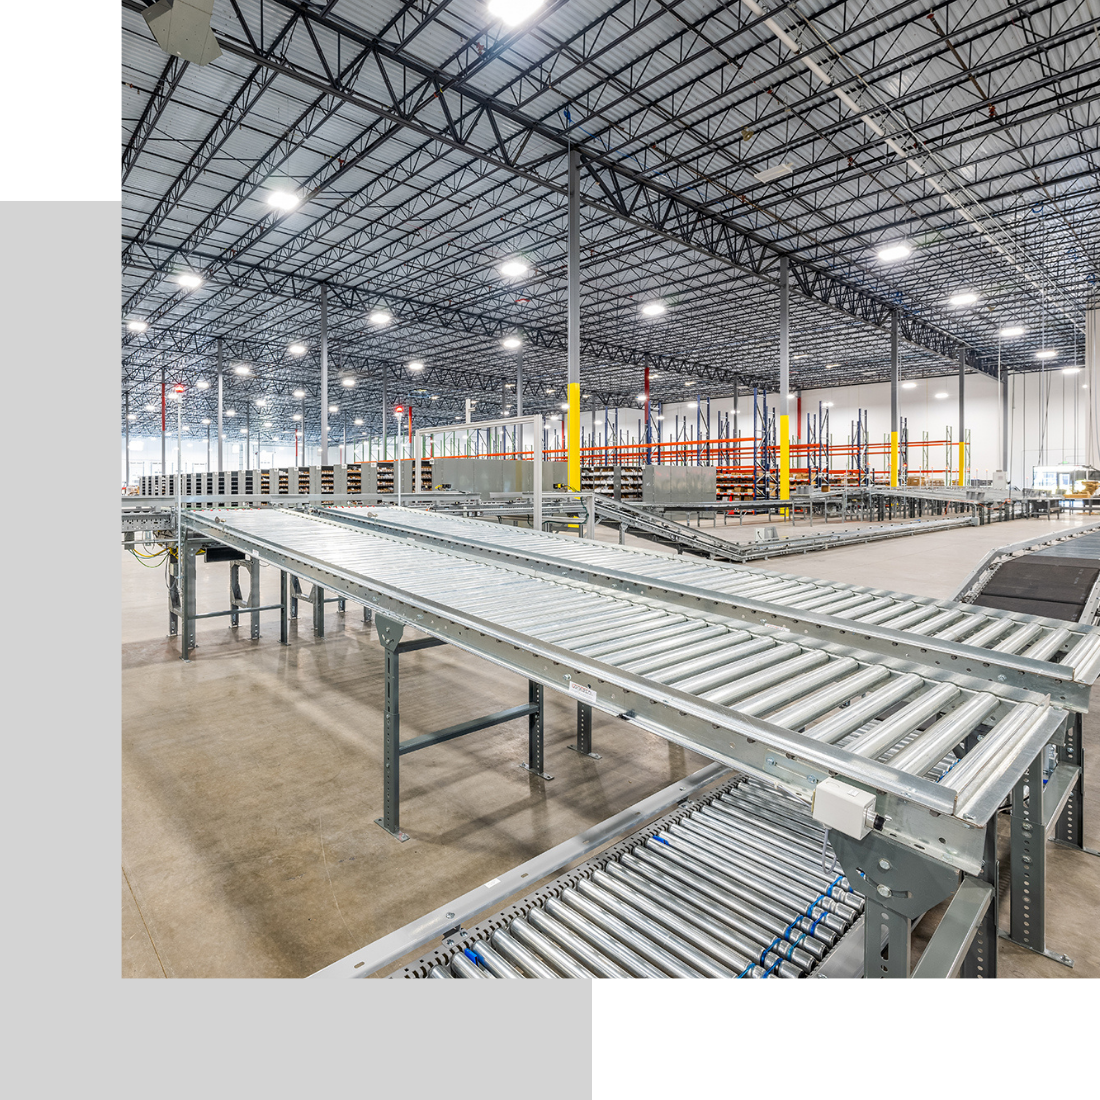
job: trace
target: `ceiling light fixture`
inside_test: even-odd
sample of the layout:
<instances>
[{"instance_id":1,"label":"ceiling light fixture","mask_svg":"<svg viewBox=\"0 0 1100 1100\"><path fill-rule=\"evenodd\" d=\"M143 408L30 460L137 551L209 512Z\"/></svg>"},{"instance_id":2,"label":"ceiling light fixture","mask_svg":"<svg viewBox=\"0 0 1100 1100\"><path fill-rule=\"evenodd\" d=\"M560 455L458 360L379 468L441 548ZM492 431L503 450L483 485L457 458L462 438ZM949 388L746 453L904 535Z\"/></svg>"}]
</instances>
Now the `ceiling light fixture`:
<instances>
[{"instance_id":1,"label":"ceiling light fixture","mask_svg":"<svg viewBox=\"0 0 1100 1100\"><path fill-rule=\"evenodd\" d=\"M936 399L944 399L949 396L947 392L939 392L934 395Z\"/></svg>"},{"instance_id":2,"label":"ceiling light fixture","mask_svg":"<svg viewBox=\"0 0 1100 1100\"><path fill-rule=\"evenodd\" d=\"M300 389L293 390L293 397L301 399L305 397L305 391Z\"/></svg>"},{"instance_id":3,"label":"ceiling light fixture","mask_svg":"<svg viewBox=\"0 0 1100 1100\"><path fill-rule=\"evenodd\" d=\"M392 319L391 315L385 310L379 309L371 312L368 317L369 322L376 326L386 326Z\"/></svg>"},{"instance_id":4,"label":"ceiling light fixture","mask_svg":"<svg viewBox=\"0 0 1100 1100\"><path fill-rule=\"evenodd\" d=\"M916 388L917 384L918 383L910 381L908 382L902 383L902 389L911 389Z\"/></svg>"},{"instance_id":5,"label":"ceiling light fixture","mask_svg":"<svg viewBox=\"0 0 1100 1100\"><path fill-rule=\"evenodd\" d=\"M292 419L293 421L297 421L301 420L301 414L297 413L293 414L292 415Z\"/></svg>"},{"instance_id":6,"label":"ceiling light fixture","mask_svg":"<svg viewBox=\"0 0 1100 1100\"><path fill-rule=\"evenodd\" d=\"M969 292L964 292L952 296L949 300L949 304L956 308L960 308L975 304L978 299L977 293Z\"/></svg>"},{"instance_id":7,"label":"ceiling light fixture","mask_svg":"<svg viewBox=\"0 0 1100 1100\"><path fill-rule=\"evenodd\" d=\"M251 368L246 364L237 364L233 369L235 374L239 376L248 376L251 372Z\"/></svg>"},{"instance_id":8,"label":"ceiling light fixture","mask_svg":"<svg viewBox=\"0 0 1100 1100\"><path fill-rule=\"evenodd\" d=\"M186 289L196 289L202 286L203 280L197 275L190 273L182 273L177 278L177 283Z\"/></svg>"},{"instance_id":9,"label":"ceiling light fixture","mask_svg":"<svg viewBox=\"0 0 1100 1100\"><path fill-rule=\"evenodd\" d=\"M236 413L235 410L226 410L225 415L228 417L235 417Z\"/></svg>"},{"instance_id":10,"label":"ceiling light fixture","mask_svg":"<svg viewBox=\"0 0 1100 1100\"><path fill-rule=\"evenodd\" d=\"M268 204L280 210L287 211L291 210L297 206L299 202L298 196L288 191L274 191L268 194L267 200Z\"/></svg>"},{"instance_id":11,"label":"ceiling light fixture","mask_svg":"<svg viewBox=\"0 0 1100 1100\"><path fill-rule=\"evenodd\" d=\"M147 322L139 320L130 320L127 325L128 330L137 333L141 333L146 331L148 327Z\"/></svg>"},{"instance_id":12,"label":"ceiling light fixture","mask_svg":"<svg viewBox=\"0 0 1100 1100\"><path fill-rule=\"evenodd\" d=\"M505 337L501 342L502 346L507 349L515 349L521 346L522 341L519 337L513 336Z\"/></svg>"},{"instance_id":13,"label":"ceiling light fixture","mask_svg":"<svg viewBox=\"0 0 1100 1100\"><path fill-rule=\"evenodd\" d=\"M1074 375L1080 372L1081 368L1077 366L1073 366L1069 367L1064 367L1061 372L1065 375Z\"/></svg>"},{"instance_id":14,"label":"ceiling light fixture","mask_svg":"<svg viewBox=\"0 0 1100 1100\"><path fill-rule=\"evenodd\" d=\"M196 388L201 390L205 390L209 388L210 383L206 379L201 379L196 382Z\"/></svg>"},{"instance_id":15,"label":"ceiling light fixture","mask_svg":"<svg viewBox=\"0 0 1100 1100\"><path fill-rule=\"evenodd\" d=\"M667 310L666 306L660 302L649 302L641 307L641 313L646 316L654 317L665 313Z\"/></svg>"},{"instance_id":16,"label":"ceiling light fixture","mask_svg":"<svg viewBox=\"0 0 1100 1100\"><path fill-rule=\"evenodd\" d=\"M423 370L425 365L422 361L415 360L407 363L407 368L411 371L418 371Z\"/></svg>"},{"instance_id":17,"label":"ceiling light fixture","mask_svg":"<svg viewBox=\"0 0 1100 1100\"><path fill-rule=\"evenodd\" d=\"M912 252L911 246L903 242L898 242L881 247L877 252L877 258L882 262L889 263L899 261L907 258Z\"/></svg>"},{"instance_id":18,"label":"ceiling light fixture","mask_svg":"<svg viewBox=\"0 0 1100 1100\"><path fill-rule=\"evenodd\" d=\"M354 424L355 426L359 426L363 425L364 421L362 419L358 418L354 420Z\"/></svg>"},{"instance_id":19,"label":"ceiling light fixture","mask_svg":"<svg viewBox=\"0 0 1100 1100\"><path fill-rule=\"evenodd\" d=\"M528 265L519 260L511 260L502 264L500 268L500 273L506 277L518 277L527 274L529 270Z\"/></svg>"},{"instance_id":20,"label":"ceiling light fixture","mask_svg":"<svg viewBox=\"0 0 1100 1100\"><path fill-rule=\"evenodd\" d=\"M1043 349L1035 352L1035 358L1044 361L1053 359L1057 357L1058 353L1057 349Z\"/></svg>"},{"instance_id":21,"label":"ceiling light fixture","mask_svg":"<svg viewBox=\"0 0 1100 1100\"><path fill-rule=\"evenodd\" d=\"M341 380L341 385L348 388L356 386L356 379L353 377L346 377Z\"/></svg>"},{"instance_id":22,"label":"ceiling light fixture","mask_svg":"<svg viewBox=\"0 0 1100 1100\"><path fill-rule=\"evenodd\" d=\"M792 162L784 162L780 164L764 170L758 173L753 173L754 178L764 185L792 173L794 166Z\"/></svg>"},{"instance_id":23,"label":"ceiling light fixture","mask_svg":"<svg viewBox=\"0 0 1100 1100\"><path fill-rule=\"evenodd\" d=\"M299 356L305 353L307 349L305 345L296 342L289 345L287 350L289 354Z\"/></svg>"},{"instance_id":24,"label":"ceiling light fixture","mask_svg":"<svg viewBox=\"0 0 1100 1100\"><path fill-rule=\"evenodd\" d=\"M508 26L516 26L526 20L543 6L543 0L488 0L487 7L489 13L499 19Z\"/></svg>"},{"instance_id":25,"label":"ceiling light fixture","mask_svg":"<svg viewBox=\"0 0 1100 1100\"><path fill-rule=\"evenodd\" d=\"M1000 330L999 335L1002 338L1013 338L1021 336L1025 333L1026 329L1022 326L1009 326Z\"/></svg>"},{"instance_id":26,"label":"ceiling light fixture","mask_svg":"<svg viewBox=\"0 0 1100 1100\"><path fill-rule=\"evenodd\" d=\"M329 413L338 413L339 407L335 405L330 405L328 409Z\"/></svg>"}]
</instances>

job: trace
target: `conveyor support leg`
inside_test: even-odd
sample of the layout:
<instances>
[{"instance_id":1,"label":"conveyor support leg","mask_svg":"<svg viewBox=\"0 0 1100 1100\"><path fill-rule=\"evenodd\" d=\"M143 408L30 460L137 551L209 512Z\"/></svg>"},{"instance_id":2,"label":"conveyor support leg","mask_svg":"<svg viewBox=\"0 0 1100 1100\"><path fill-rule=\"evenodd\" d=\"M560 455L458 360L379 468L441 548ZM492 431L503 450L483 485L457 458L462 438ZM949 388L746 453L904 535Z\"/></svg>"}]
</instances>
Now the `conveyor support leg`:
<instances>
[{"instance_id":1,"label":"conveyor support leg","mask_svg":"<svg viewBox=\"0 0 1100 1100\"><path fill-rule=\"evenodd\" d=\"M577 702L577 737L576 744L567 747L585 756L595 759L601 759L601 755L592 751L592 707L582 702Z\"/></svg>"}]
</instances>

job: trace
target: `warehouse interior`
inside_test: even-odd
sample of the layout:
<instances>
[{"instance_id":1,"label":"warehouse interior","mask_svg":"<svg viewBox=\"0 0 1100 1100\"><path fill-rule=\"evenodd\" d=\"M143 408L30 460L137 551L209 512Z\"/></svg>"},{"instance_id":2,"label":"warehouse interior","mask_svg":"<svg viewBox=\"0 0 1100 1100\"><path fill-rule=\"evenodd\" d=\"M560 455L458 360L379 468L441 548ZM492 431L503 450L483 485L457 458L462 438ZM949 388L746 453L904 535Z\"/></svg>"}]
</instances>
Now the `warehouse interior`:
<instances>
[{"instance_id":1,"label":"warehouse interior","mask_svg":"<svg viewBox=\"0 0 1100 1100\"><path fill-rule=\"evenodd\" d=\"M1100 901L1100 721L1092 689L1100 671L1100 466L1097 107L1090 88L1100 57L1096 0L914 4L689 0L219 0L192 4L123 0L120 451L122 638L122 976L128 978L1075 978L1100 976L1093 924Z\"/></svg>"}]
</instances>

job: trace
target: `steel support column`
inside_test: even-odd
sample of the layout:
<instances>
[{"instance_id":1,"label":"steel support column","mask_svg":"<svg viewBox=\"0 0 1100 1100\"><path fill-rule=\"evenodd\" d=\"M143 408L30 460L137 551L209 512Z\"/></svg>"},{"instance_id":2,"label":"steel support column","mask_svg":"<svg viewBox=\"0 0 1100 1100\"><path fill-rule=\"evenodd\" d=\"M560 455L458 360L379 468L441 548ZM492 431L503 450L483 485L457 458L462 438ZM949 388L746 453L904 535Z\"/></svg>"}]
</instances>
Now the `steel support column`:
<instances>
[{"instance_id":1,"label":"steel support column","mask_svg":"<svg viewBox=\"0 0 1100 1100\"><path fill-rule=\"evenodd\" d=\"M523 348L522 342L517 351L516 368L516 401L515 414L518 418L523 416ZM518 430L522 433L522 427Z\"/></svg>"},{"instance_id":2,"label":"steel support column","mask_svg":"<svg viewBox=\"0 0 1100 1100\"><path fill-rule=\"evenodd\" d=\"M778 425L780 457L779 482L779 500L790 500L789 413L789 261L785 255L780 260L779 361Z\"/></svg>"},{"instance_id":3,"label":"steel support column","mask_svg":"<svg viewBox=\"0 0 1100 1100\"><path fill-rule=\"evenodd\" d=\"M965 454L966 450L965 435L965 347L960 345L958 351L958 463L958 483L960 487L965 485Z\"/></svg>"},{"instance_id":4,"label":"steel support column","mask_svg":"<svg viewBox=\"0 0 1100 1100\"><path fill-rule=\"evenodd\" d=\"M320 289L320 398L321 466L329 465L328 448L328 336L327 313L327 287L322 285Z\"/></svg>"},{"instance_id":5,"label":"steel support column","mask_svg":"<svg viewBox=\"0 0 1100 1100\"><path fill-rule=\"evenodd\" d=\"M567 325L567 400L568 404L567 449L568 486L571 491L579 491L581 487L580 468L580 239L579 217L580 197L580 159L578 151L572 145L569 150L568 171Z\"/></svg>"},{"instance_id":6,"label":"steel support column","mask_svg":"<svg viewBox=\"0 0 1100 1100\"><path fill-rule=\"evenodd\" d=\"M124 445L125 467L125 484L128 491L130 480L129 430L130 415L129 410L130 391L126 390L124 397L125 398L124 411Z\"/></svg>"},{"instance_id":7,"label":"steel support column","mask_svg":"<svg viewBox=\"0 0 1100 1100\"><path fill-rule=\"evenodd\" d=\"M219 473L223 472L224 419L224 385L223 362L223 340L219 337L216 342L217 375L217 468ZM215 492L221 491L219 486L215 486Z\"/></svg>"},{"instance_id":8,"label":"steel support column","mask_svg":"<svg viewBox=\"0 0 1100 1100\"><path fill-rule=\"evenodd\" d=\"M890 409L890 485L896 488L899 484L899 395L900 373L900 356L898 332L898 319L897 310L891 312Z\"/></svg>"}]
</instances>

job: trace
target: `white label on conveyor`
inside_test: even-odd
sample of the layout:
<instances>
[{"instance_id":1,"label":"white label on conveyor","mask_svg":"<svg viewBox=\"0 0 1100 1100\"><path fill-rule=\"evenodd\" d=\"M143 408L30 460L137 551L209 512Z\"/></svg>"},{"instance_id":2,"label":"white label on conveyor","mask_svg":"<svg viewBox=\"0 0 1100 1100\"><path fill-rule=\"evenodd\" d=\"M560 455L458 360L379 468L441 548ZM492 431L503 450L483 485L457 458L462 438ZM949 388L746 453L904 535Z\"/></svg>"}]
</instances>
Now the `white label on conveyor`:
<instances>
[{"instance_id":1,"label":"white label on conveyor","mask_svg":"<svg viewBox=\"0 0 1100 1100\"><path fill-rule=\"evenodd\" d=\"M569 688L569 693L579 697L589 703L594 703L597 698L597 693L594 689L574 681L570 681Z\"/></svg>"},{"instance_id":2,"label":"white label on conveyor","mask_svg":"<svg viewBox=\"0 0 1100 1100\"><path fill-rule=\"evenodd\" d=\"M495 878L484 884L484 888L490 888L494 886L500 882L500 878Z\"/></svg>"}]
</instances>

